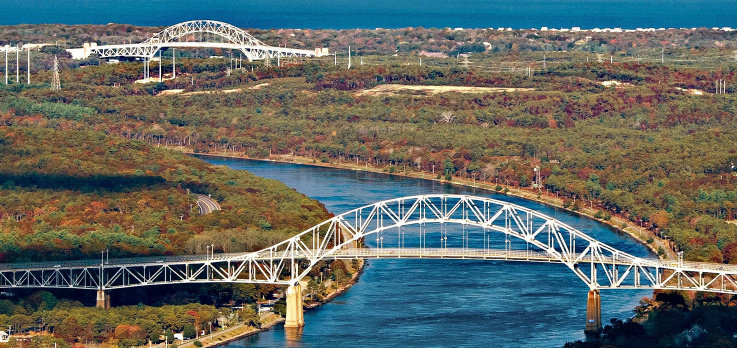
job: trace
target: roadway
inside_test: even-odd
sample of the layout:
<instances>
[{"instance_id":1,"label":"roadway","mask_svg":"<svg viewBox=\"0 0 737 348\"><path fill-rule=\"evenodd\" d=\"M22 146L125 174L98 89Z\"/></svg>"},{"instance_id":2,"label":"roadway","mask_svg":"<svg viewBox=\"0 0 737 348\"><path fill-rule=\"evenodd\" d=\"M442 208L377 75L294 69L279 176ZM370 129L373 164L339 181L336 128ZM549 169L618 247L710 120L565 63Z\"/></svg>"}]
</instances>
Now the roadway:
<instances>
[{"instance_id":1,"label":"roadway","mask_svg":"<svg viewBox=\"0 0 737 348\"><path fill-rule=\"evenodd\" d=\"M528 250L521 250L458 248L350 248L335 250L324 257L327 259L379 259L384 258L471 259L561 263L559 259L544 252ZM102 263L105 268L151 266L208 262L212 263L232 261L239 262L246 259L251 253L221 253L205 255L154 256L110 259L96 259L65 261L31 262L17 263L0 263L0 271L17 270L45 270L74 269L100 267ZM679 267L686 271L707 272L724 271L737 274L737 265L717 264L685 261ZM642 259L650 267L674 268L679 266L676 260ZM254 259L261 260L292 256L285 253L270 253L266 251L255 255ZM608 264L629 265L631 261L613 261L606 256L596 262L602 261ZM313 256L309 253L294 254L295 259L307 259ZM587 256L577 262L582 265L591 262ZM571 258L576 258L578 254L574 254Z\"/></svg>"},{"instance_id":2,"label":"roadway","mask_svg":"<svg viewBox=\"0 0 737 348\"><path fill-rule=\"evenodd\" d=\"M211 213L215 211L221 210L221 208L217 201L208 196L200 194L197 194L197 204L200 209L201 215L206 215Z\"/></svg>"}]
</instances>

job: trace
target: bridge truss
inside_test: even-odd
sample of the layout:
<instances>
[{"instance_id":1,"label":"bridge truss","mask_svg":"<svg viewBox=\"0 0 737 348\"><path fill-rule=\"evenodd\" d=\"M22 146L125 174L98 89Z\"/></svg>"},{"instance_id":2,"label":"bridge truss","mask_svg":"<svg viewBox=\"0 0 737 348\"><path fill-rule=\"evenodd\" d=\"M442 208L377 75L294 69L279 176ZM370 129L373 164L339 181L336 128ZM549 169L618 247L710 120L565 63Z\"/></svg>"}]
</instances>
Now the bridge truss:
<instances>
[{"instance_id":1,"label":"bridge truss","mask_svg":"<svg viewBox=\"0 0 737 348\"><path fill-rule=\"evenodd\" d=\"M314 50L293 49L284 47L275 47L267 45L254 37L247 32L230 24L209 20L195 20L181 23L171 26L156 34L142 43L136 44L108 45L89 47L90 53L98 54L102 58L125 57L132 57L150 59L160 50L164 48L181 47L206 48L211 47L240 50L247 57L249 61L265 59L267 57L274 58L311 57L321 55L320 51ZM228 43L197 42L192 40L192 35L201 33L210 34L224 39Z\"/></svg>"},{"instance_id":2,"label":"bridge truss","mask_svg":"<svg viewBox=\"0 0 737 348\"><path fill-rule=\"evenodd\" d=\"M162 284L224 282L296 285L320 260L386 258L477 259L556 263L566 266L592 290L609 289L656 289L693 290L737 294L737 267L719 264L667 261L636 257L600 242L562 222L530 209L499 200L479 197L454 195L420 195L379 202L340 214L274 246L252 253L245 253L107 260L93 260L57 263L0 264L0 287L20 288L26 287L70 288L103 290Z\"/></svg>"}]
</instances>

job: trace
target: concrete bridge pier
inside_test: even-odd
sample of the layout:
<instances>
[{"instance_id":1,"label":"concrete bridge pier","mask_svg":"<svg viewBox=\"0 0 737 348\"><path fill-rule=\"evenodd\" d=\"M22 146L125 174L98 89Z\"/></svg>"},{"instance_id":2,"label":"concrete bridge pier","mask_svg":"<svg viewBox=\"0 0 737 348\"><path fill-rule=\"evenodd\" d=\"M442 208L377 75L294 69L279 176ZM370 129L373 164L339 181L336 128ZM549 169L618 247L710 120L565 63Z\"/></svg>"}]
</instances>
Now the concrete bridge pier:
<instances>
[{"instance_id":1,"label":"concrete bridge pier","mask_svg":"<svg viewBox=\"0 0 737 348\"><path fill-rule=\"evenodd\" d=\"M96 307L99 308L110 309L110 295L107 291L103 290L98 290L97 293Z\"/></svg>"},{"instance_id":2,"label":"concrete bridge pier","mask_svg":"<svg viewBox=\"0 0 737 348\"><path fill-rule=\"evenodd\" d=\"M588 291L587 306L586 325L584 330L587 340L593 340L598 339L601 331L602 331L601 314L601 306L600 291L597 289Z\"/></svg>"},{"instance_id":3,"label":"concrete bridge pier","mask_svg":"<svg viewBox=\"0 0 737 348\"><path fill-rule=\"evenodd\" d=\"M284 327L287 328L299 328L304 326L303 307L302 298L303 300L301 285L298 284L289 286L287 290L287 297L286 301L287 307L286 319Z\"/></svg>"}]
</instances>

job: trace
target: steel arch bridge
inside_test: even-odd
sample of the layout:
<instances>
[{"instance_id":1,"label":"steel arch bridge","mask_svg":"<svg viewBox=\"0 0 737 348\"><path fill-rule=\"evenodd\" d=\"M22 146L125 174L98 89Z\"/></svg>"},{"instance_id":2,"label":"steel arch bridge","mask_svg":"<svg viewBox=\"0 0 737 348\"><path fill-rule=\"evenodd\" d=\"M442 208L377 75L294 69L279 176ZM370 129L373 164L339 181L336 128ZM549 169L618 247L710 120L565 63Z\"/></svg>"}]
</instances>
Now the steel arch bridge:
<instances>
[{"instance_id":1,"label":"steel arch bridge","mask_svg":"<svg viewBox=\"0 0 737 348\"><path fill-rule=\"evenodd\" d=\"M0 287L15 288L70 288L98 290L98 303L106 290L149 285L221 282L289 285L288 298L288 326L290 308L301 308L301 290L299 283L320 260L386 258L473 259L557 263L568 268L589 287L589 318L596 318L590 332L601 329L599 289L651 289L690 290L737 294L737 266L720 264L673 261L637 257L605 244L562 222L534 210L507 202L488 198L460 195L418 195L378 202L342 213L282 242L257 252L245 253L143 258L12 264L0 264ZM300 326L301 310L297 319L292 319L292 326Z\"/></svg>"},{"instance_id":2,"label":"steel arch bridge","mask_svg":"<svg viewBox=\"0 0 737 348\"><path fill-rule=\"evenodd\" d=\"M419 195L378 202L340 214L280 243L256 252L223 254L79 261L0 264L0 287L38 287L94 289L113 289L162 284L210 282L227 282L293 285L299 283L319 261L335 259L407 258L476 259L557 263L568 268L591 289L658 289L691 290L737 294L737 266L732 265L662 260L637 257L609 246L560 221L528 208L495 199L461 195ZM479 228L477 232L449 230L447 224ZM504 237L504 245L495 245L494 234ZM427 226L435 224L441 228L430 231Z\"/></svg>"},{"instance_id":3,"label":"steel arch bridge","mask_svg":"<svg viewBox=\"0 0 737 348\"><path fill-rule=\"evenodd\" d=\"M194 48L219 48L241 50L249 61L281 57L310 57L319 56L324 53L320 49L312 50L294 49L283 47L276 47L270 46L257 39L247 32L228 23L210 20L195 20L175 24L155 34L144 42L136 44L109 45L99 46L89 46L85 55L96 54L101 58L124 57L130 57L150 59L160 50L164 48L177 48L181 47ZM188 41L189 36L201 33L211 34L223 39L228 42L206 42Z\"/></svg>"}]
</instances>

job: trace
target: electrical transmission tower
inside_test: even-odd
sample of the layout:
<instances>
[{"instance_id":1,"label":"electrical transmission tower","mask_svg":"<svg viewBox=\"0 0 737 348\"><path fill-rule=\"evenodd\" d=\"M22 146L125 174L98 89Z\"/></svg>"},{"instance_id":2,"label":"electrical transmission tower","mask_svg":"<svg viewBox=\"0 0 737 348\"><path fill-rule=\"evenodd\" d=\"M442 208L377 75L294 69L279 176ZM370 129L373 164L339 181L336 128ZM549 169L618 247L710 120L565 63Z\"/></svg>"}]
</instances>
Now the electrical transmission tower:
<instances>
[{"instance_id":1,"label":"electrical transmission tower","mask_svg":"<svg viewBox=\"0 0 737 348\"><path fill-rule=\"evenodd\" d=\"M273 66L271 64L271 60L269 55L267 53L264 61L264 67L269 67Z\"/></svg>"},{"instance_id":2,"label":"electrical transmission tower","mask_svg":"<svg viewBox=\"0 0 737 348\"><path fill-rule=\"evenodd\" d=\"M61 89L59 73L59 65L58 60L56 55L54 59L53 73L53 77L51 87L52 90L57 90Z\"/></svg>"}]
</instances>

